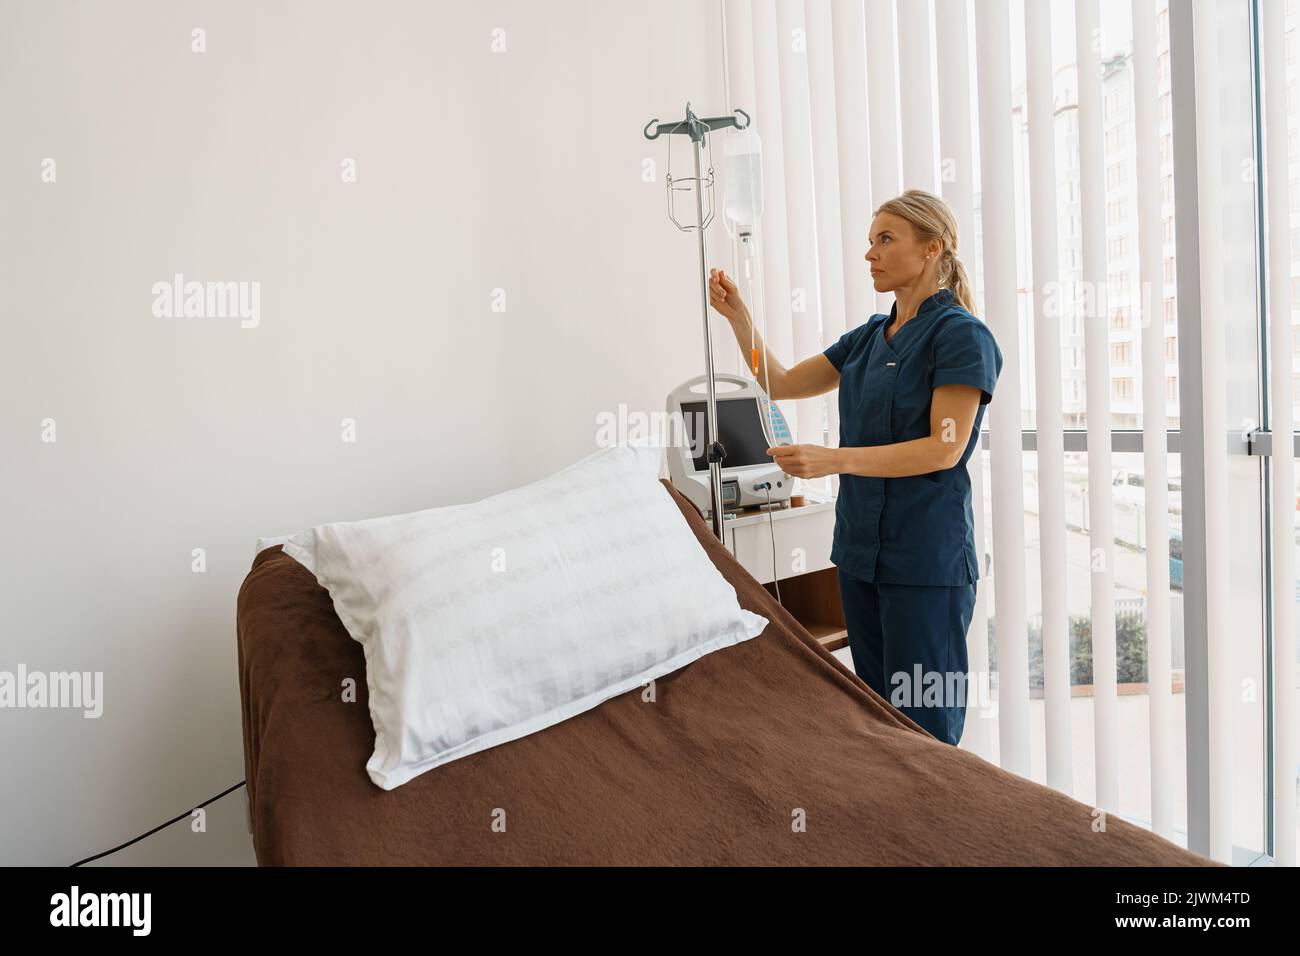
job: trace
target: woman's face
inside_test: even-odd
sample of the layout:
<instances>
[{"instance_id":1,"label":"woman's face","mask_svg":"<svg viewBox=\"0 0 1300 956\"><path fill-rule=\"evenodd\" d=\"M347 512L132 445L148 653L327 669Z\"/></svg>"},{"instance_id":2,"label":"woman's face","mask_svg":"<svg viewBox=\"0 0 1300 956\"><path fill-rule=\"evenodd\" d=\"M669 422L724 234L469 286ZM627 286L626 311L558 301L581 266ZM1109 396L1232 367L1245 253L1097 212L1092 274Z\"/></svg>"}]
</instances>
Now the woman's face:
<instances>
[{"instance_id":1,"label":"woman's face","mask_svg":"<svg viewBox=\"0 0 1300 956\"><path fill-rule=\"evenodd\" d=\"M874 287L877 292L890 292L915 283L921 279L926 268L937 262L933 257L938 251L939 241L922 242L916 238L911 225L907 220L890 213L881 213L872 220L869 235L869 248L865 258L869 264ZM933 256L930 260L925 259L928 252Z\"/></svg>"}]
</instances>

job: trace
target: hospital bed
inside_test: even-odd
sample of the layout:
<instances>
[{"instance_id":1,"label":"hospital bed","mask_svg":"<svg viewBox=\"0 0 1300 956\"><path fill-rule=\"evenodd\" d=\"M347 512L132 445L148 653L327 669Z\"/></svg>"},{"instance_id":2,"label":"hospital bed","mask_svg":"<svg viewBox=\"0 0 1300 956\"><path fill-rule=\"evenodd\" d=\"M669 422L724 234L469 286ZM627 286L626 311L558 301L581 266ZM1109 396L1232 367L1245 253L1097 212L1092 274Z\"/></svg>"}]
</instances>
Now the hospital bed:
<instances>
[{"instance_id":1,"label":"hospital bed","mask_svg":"<svg viewBox=\"0 0 1300 956\"><path fill-rule=\"evenodd\" d=\"M664 488L719 571L734 586L740 604L771 622L758 637L706 656L656 681L652 693L631 691L549 728L440 766L389 792L374 785L364 767L376 740L368 709L363 648L350 638L314 575L275 546L259 552L238 596L237 631L247 787L256 857L260 865L859 865L1185 866L1217 864L1114 816L1102 820L1093 808L936 740L888 703L830 654L738 563L712 533L698 509L664 480ZM344 701L343 685L355 680L356 702Z\"/></svg>"}]
</instances>

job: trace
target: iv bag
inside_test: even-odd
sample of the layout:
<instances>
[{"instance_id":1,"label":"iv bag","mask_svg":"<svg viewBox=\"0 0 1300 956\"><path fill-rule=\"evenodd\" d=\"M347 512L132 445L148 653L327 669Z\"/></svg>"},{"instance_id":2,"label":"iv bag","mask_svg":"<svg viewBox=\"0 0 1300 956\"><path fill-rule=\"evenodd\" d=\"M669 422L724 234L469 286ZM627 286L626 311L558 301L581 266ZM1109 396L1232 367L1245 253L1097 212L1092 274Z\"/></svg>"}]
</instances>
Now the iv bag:
<instances>
[{"instance_id":1,"label":"iv bag","mask_svg":"<svg viewBox=\"0 0 1300 956\"><path fill-rule=\"evenodd\" d=\"M763 197L761 162L761 142L755 129L751 125L728 136L725 149L726 175L726 193L724 211L729 233L734 236L738 227L753 227L762 213Z\"/></svg>"}]
</instances>

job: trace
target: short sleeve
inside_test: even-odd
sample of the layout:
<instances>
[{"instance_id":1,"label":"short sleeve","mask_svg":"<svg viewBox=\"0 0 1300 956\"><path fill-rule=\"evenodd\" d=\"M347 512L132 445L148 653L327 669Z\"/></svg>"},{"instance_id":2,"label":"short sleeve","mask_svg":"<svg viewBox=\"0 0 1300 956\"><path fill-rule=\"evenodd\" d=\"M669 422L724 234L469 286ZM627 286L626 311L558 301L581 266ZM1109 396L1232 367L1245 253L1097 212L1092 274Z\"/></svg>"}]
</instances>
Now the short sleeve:
<instances>
[{"instance_id":1,"label":"short sleeve","mask_svg":"<svg viewBox=\"0 0 1300 956\"><path fill-rule=\"evenodd\" d=\"M936 338L934 348L935 368L933 386L952 384L970 385L979 388L982 392L980 404L990 403L1003 363L1003 358L992 333L984 322L972 318L965 321L952 322Z\"/></svg>"},{"instance_id":2,"label":"short sleeve","mask_svg":"<svg viewBox=\"0 0 1300 956\"><path fill-rule=\"evenodd\" d=\"M831 363L837 371L841 370L846 359L850 355L856 339L870 323L869 322L848 331L841 335L838 340L822 353Z\"/></svg>"}]
</instances>

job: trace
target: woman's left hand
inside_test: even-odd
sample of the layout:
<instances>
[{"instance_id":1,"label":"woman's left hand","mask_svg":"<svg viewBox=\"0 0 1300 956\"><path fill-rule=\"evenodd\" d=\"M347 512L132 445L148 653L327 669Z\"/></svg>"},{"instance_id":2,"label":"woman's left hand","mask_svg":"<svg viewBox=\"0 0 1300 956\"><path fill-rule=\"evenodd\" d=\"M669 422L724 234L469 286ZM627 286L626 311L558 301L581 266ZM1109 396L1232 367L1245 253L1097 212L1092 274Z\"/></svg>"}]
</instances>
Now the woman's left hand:
<instances>
[{"instance_id":1,"label":"woman's left hand","mask_svg":"<svg viewBox=\"0 0 1300 956\"><path fill-rule=\"evenodd\" d=\"M838 456L840 449L808 444L768 447L765 452L774 458L776 464L786 473L793 476L808 479L817 478L840 473Z\"/></svg>"}]
</instances>

